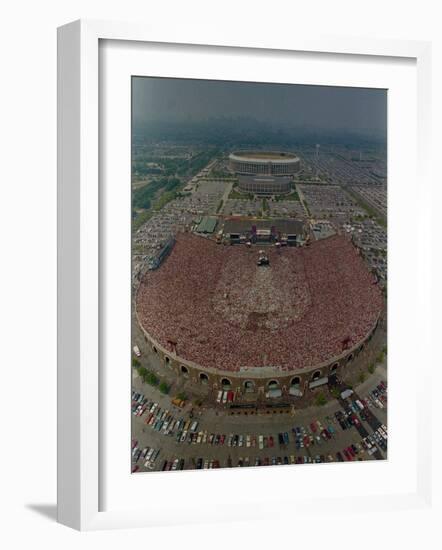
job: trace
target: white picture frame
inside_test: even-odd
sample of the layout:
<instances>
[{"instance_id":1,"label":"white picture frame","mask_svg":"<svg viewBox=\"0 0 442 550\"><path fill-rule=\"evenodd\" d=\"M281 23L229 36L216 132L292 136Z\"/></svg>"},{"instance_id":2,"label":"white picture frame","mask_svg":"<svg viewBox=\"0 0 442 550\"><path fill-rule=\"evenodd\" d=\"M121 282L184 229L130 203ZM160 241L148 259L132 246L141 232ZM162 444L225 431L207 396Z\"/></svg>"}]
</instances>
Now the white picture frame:
<instances>
[{"instance_id":1,"label":"white picture frame","mask_svg":"<svg viewBox=\"0 0 442 550\"><path fill-rule=\"evenodd\" d=\"M99 118L100 110L99 77L100 41L125 41L126 45L144 43L165 43L176 47L194 45L227 48L232 56L236 52L270 50L276 53L293 52L386 58L407 58L416 61L417 81L417 160L423 197L431 203L431 185L429 171L430 120L431 116L430 88L431 44L423 42L388 40L369 40L351 37L323 37L313 38L299 34L283 37L269 45L264 37L252 43L239 37L234 41L212 44L187 37L184 28L181 35L168 36L136 24L94 21L76 21L60 28L58 32L58 391L58 522L80 530L149 526L180 522L172 513L162 522L160 514L149 514L142 508L123 508L103 511L100 494L101 473L100 396L100 311L101 289L100 212L101 206L99 163ZM424 450L417 456L416 489L408 494L374 494L353 499L361 509L411 509L429 506L431 501L431 487L430 450ZM431 273L430 262L431 240L421 252L419 275L421 283L418 308L429 313L431 307L430 294ZM425 422L431 406L428 396L418 391L417 417L418 439L432 437ZM249 519L267 513L259 501L255 510L231 509L235 515L220 515L220 520ZM334 501L318 497L311 501L304 499L302 504L304 512L324 513ZM429 212L421 208L417 214L421 228L430 222ZM184 515L182 522L211 521L209 513L193 519ZM283 483L288 470L262 474L276 477ZM430 330L426 331L427 357L431 359ZM428 383L430 375L430 360L421 374ZM283 503L294 505L290 496L284 495ZM241 471L227 473L234 476L237 484Z\"/></svg>"}]
</instances>

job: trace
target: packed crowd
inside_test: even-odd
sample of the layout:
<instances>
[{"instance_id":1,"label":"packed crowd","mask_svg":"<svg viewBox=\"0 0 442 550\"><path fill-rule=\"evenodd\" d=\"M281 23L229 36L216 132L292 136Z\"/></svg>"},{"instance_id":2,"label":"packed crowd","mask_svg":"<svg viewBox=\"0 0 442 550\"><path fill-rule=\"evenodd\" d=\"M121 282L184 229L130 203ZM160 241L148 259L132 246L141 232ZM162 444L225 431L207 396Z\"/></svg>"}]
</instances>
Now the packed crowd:
<instances>
[{"instance_id":1,"label":"packed crowd","mask_svg":"<svg viewBox=\"0 0 442 550\"><path fill-rule=\"evenodd\" d=\"M203 366L233 371L246 367L275 366L283 371L314 366L341 354L344 342L351 347L362 341L374 326L383 306L382 295L354 246L344 236L334 236L301 248L265 248L271 264L265 267L257 266L258 249L239 246L224 247L192 234L180 234L171 254L158 270L147 273L138 292L137 309L141 323L146 331L166 348L170 348L170 342L176 342L172 353ZM268 270L269 274L262 278L257 270Z\"/></svg>"}]
</instances>

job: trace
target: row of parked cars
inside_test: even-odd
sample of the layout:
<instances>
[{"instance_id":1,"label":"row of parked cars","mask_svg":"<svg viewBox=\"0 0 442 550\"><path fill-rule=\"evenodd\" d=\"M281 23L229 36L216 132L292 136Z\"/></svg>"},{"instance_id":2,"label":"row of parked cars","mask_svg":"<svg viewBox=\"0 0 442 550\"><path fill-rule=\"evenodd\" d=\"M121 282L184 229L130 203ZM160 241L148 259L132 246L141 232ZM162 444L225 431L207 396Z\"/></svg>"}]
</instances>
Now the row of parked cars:
<instances>
[{"instance_id":1,"label":"row of parked cars","mask_svg":"<svg viewBox=\"0 0 442 550\"><path fill-rule=\"evenodd\" d=\"M140 469L140 462L145 468L149 469L153 469L156 461L160 453L160 449L157 449L147 446L143 448L139 447L139 443L136 439L132 439L132 474Z\"/></svg>"},{"instance_id":2,"label":"row of parked cars","mask_svg":"<svg viewBox=\"0 0 442 550\"><path fill-rule=\"evenodd\" d=\"M318 420L313 420L307 428L301 425L299 426L294 426L292 429L295 445L297 450L310 447L314 445L319 445L335 437L336 431L331 422L329 422L326 427Z\"/></svg>"},{"instance_id":3,"label":"row of parked cars","mask_svg":"<svg viewBox=\"0 0 442 550\"><path fill-rule=\"evenodd\" d=\"M234 400L234 392L231 390L221 390L217 392L216 402L219 404L223 404L232 403Z\"/></svg>"},{"instance_id":4,"label":"row of parked cars","mask_svg":"<svg viewBox=\"0 0 442 550\"><path fill-rule=\"evenodd\" d=\"M190 419L177 418L167 409L160 407L159 403L147 399L143 394L133 391L132 396L132 412L135 416L144 417L144 423L164 435L173 435L178 431L180 434L180 439L183 433L195 433L198 427L198 421Z\"/></svg>"},{"instance_id":5,"label":"row of parked cars","mask_svg":"<svg viewBox=\"0 0 442 550\"><path fill-rule=\"evenodd\" d=\"M366 407L373 407L381 409L385 408L387 405L387 385L385 381L381 381L372 391L368 392L364 400Z\"/></svg>"},{"instance_id":6,"label":"row of parked cars","mask_svg":"<svg viewBox=\"0 0 442 550\"><path fill-rule=\"evenodd\" d=\"M294 455L263 457L255 457L255 458L247 456L243 457L239 457L236 464L230 457L227 461L225 466L228 467L240 466L238 467L259 466L286 465L293 464L331 463L340 460L337 455L341 453L337 453L336 457L331 454L318 454L314 456L306 455L300 455L296 456ZM201 458L198 458L196 465L196 469L207 469L220 467L219 461ZM342 462L344 460L341 454Z\"/></svg>"},{"instance_id":7,"label":"row of parked cars","mask_svg":"<svg viewBox=\"0 0 442 550\"><path fill-rule=\"evenodd\" d=\"M161 470L164 471L172 471L183 470L185 465L185 461L183 458L179 459L180 458L174 458L176 459L168 460L164 460Z\"/></svg>"}]
</instances>

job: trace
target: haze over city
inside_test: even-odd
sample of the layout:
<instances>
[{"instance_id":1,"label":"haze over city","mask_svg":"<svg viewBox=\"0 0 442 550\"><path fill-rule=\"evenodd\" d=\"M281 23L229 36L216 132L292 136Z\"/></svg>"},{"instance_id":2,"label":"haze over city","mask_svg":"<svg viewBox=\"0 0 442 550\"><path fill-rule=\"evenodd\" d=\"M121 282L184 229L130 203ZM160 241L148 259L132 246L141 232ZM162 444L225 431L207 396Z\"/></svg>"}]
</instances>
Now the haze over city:
<instances>
[{"instance_id":1,"label":"haze over city","mask_svg":"<svg viewBox=\"0 0 442 550\"><path fill-rule=\"evenodd\" d=\"M220 127L230 127L234 132L236 125L248 128L266 127L276 131L294 131L302 137L303 133L323 133L331 135L344 134L385 141L387 133L387 91L382 89L348 88L342 87L215 81L202 80L138 77L133 79L133 118L134 130L147 130L164 126L198 125L203 128L208 121Z\"/></svg>"}]
</instances>

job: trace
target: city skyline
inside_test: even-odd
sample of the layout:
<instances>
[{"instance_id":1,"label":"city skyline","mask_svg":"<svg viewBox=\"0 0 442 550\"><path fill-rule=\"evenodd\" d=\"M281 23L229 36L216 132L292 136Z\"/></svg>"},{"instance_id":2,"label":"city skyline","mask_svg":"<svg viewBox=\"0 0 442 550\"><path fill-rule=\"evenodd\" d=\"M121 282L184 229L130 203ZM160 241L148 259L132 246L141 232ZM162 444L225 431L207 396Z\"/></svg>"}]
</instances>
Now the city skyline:
<instances>
[{"instance_id":1,"label":"city skyline","mask_svg":"<svg viewBox=\"0 0 442 550\"><path fill-rule=\"evenodd\" d=\"M283 130L289 129L301 131L339 133L350 133L370 138L385 139L387 135L387 90L375 89L306 85L200 80L148 77L133 77L132 118L135 128L145 127L151 124L166 123L180 125L187 123L200 123L213 120L243 123L250 121Z\"/></svg>"}]
</instances>

